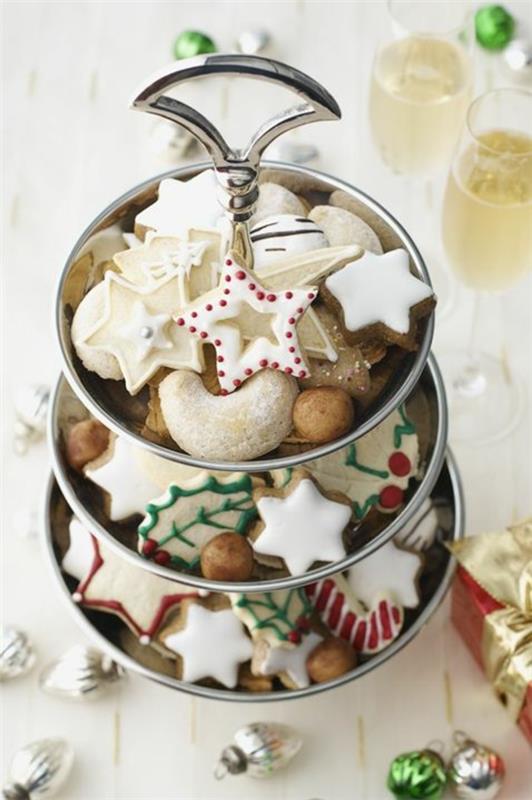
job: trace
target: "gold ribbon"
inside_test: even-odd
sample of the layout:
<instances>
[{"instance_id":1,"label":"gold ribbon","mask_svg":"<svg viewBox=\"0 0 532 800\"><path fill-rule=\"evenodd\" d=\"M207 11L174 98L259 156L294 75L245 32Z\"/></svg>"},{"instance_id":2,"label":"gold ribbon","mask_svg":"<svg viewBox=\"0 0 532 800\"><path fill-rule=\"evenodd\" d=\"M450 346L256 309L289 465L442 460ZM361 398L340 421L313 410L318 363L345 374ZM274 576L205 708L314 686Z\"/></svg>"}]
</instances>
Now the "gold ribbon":
<instances>
[{"instance_id":1,"label":"gold ribbon","mask_svg":"<svg viewBox=\"0 0 532 800\"><path fill-rule=\"evenodd\" d=\"M449 546L459 563L486 592L503 607L485 615L482 643L482 654L486 675L514 718L518 717L524 702L528 684L532 682L532 517L501 532L483 534L465 539Z\"/></svg>"}]
</instances>

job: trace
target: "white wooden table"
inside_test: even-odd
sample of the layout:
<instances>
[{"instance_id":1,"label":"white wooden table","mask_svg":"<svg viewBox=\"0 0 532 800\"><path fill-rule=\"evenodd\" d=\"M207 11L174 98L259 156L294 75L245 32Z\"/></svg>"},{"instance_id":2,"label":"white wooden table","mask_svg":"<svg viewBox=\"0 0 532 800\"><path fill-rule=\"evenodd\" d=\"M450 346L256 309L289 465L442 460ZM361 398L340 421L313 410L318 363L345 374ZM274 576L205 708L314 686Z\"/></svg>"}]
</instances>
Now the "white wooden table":
<instances>
[{"instance_id":1,"label":"white wooden table","mask_svg":"<svg viewBox=\"0 0 532 800\"><path fill-rule=\"evenodd\" d=\"M4 52L6 62L4 211L7 236L4 263L5 306L3 380L4 478L2 507L4 618L28 632L37 646L40 666L83 638L51 584L36 538L23 538L18 511L36 508L49 469L45 445L37 446L23 459L11 453L14 391L27 382L54 382L60 367L51 321L54 285L67 252L82 228L106 204L135 182L167 168L148 147L152 119L127 111L128 98L141 79L170 60L171 42L180 30L191 27L210 32L222 48L231 49L236 33L253 26L266 26L274 36L272 55L310 72L335 94L344 112L343 123L317 125L299 133L301 140L316 142L322 152L318 167L353 182L383 202L418 235L423 234L409 218L412 194L405 182L391 177L380 163L369 139L366 98L372 54L386 14L380 2L271 2L257 2L12 2L5 7ZM390 662L352 685L311 699L256 707L198 701L132 676L119 691L92 704L71 704L47 697L37 688L36 673L2 687L4 761L29 740L60 734L73 742L78 759L62 800L152 800L230 798L287 798L291 800L379 800L389 796L384 786L388 763L398 752L423 746L435 737L448 740L453 728L462 728L501 751L509 770L502 800L523 800L530 795L532 773L526 741L501 707L450 624L446 603L414 642ZM510 438L488 448L455 448L465 484L468 533L494 529L531 512L531 420L529 392L527 417ZM218 754L238 727L257 718L289 722L305 736L305 747L291 767L265 783L242 777L215 783L211 769ZM497 315L486 322L486 351L507 356L511 369L530 382L531 336L531 282L531 276L504 296ZM259 105L256 91L240 84L212 92L197 88L206 109L216 109L232 131L239 130L243 111L250 113L249 129L279 100L272 93ZM469 324L470 298L457 287L454 310L437 328L436 351L465 342ZM479 63L479 84L500 82L494 59ZM512 8L522 20L531 6L513 2ZM438 217L437 198L433 205L435 243Z\"/></svg>"}]
</instances>

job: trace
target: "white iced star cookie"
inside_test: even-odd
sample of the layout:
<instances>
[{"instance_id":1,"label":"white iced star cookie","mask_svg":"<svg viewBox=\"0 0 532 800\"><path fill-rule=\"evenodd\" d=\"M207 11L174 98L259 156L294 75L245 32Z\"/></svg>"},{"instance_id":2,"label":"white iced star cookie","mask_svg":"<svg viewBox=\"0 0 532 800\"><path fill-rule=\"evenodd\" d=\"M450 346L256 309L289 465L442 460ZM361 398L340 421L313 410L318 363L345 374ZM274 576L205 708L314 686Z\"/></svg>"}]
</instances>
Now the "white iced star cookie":
<instances>
[{"instance_id":1,"label":"white iced star cookie","mask_svg":"<svg viewBox=\"0 0 532 800\"><path fill-rule=\"evenodd\" d=\"M181 676L183 680L192 682L211 677L228 688L234 688L238 681L238 669L241 664L251 659L253 651L252 642L245 633L242 625L230 607L217 610L211 610L196 602L187 603L179 619L161 632L160 639L167 649L179 655L182 660Z\"/></svg>"},{"instance_id":2,"label":"white iced star cookie","mask_svg":"<svg viewBox=\"0 0 532 800\"><path fill-rule=\"evenodd\" d=\"M313 632L309 632L298 644L287 643L278 647L273 647L264 640L260 640L255 643L252 664L252 672L257 675L279 675L286 685L296 688L304 688L311 684L306 665L308 657L315 647L322 642L324 638Z\"/></svg>"},{"instance_id":3,"label":"white iced star cookie","mask_svg":"<svg viewBox=\"0 0 532 800\"><path fill-rule=\"evenodd\" d=\"M157 576L131 564L96 540L78 520L73 518L69 526L70 541L68 549L62 561L63 570L80 581L72 596L75 602L94 609L114 614L121 618L139 638L141 644L148 644L159 628L170 610L179 606L183 599L198 596L195 592L180 584Z\"/></svg>"},{"instance_id":4,"label":"white iced star cookie","mask_svg":"<svg viewBox=\"0 0 532 800\"><path fill-rule=\"evenodd\" d=\"M391 541L383 545L375 552L350 568L347 575L347 581L355 596L369 608L373 607L377 598L384 593L401 605L407 608L416 608L419 603L419 595L417 583L422 567L422 560L419 554L403 549Z\"/></svg>"},{"instance_id":5,"label":"white iced star cookie","mask_svg":"<svg viewBox=\"0 0 532 800\"><path fill-rule=\"evenodd\" d=\"M103 281L84 298L76 314L94 291L103 292L103 308L101 317L91 326L80 329L80 325L73 325L72 330L74 346L87 367L101 374L95 366L96 353L102 353L104 357L113 356L118 363L129 393L135 395L161 366L177 369L189 369L199 372L204 368L199 342L173 323L171 315L179 310L184 304L178 275L171 275L153 284L145 286L136 286L113 272L107 271ZM88 350L92 357L90 364L85 360Z\"/></svg>"},{"instance_id":6,"label":"white iced star cookie","mask_svg":"<svg viewBox=\"0 0 532 800\"><path fill-rule=\"evenodd\" d=\"M323 298L342 318L345 338L353 345L372 336L409 349L415 349L415 324L417 319L428 314L432 310L435 300L431 287L412 274L409 268L409 254L403 249L397 249L381 255L366 252L362 258L349 264L326 279L321 290Z\"/></svg>"},{"instance_id":7,"label":"white iced star cookie","mask_svg":"<svg viewBox=\"0 0 532 800\"><path fill-rule=\"evenodd\" d=\"M189 228L217 229L219 221L222 217L222 210L217 198L217 182L213 169L208 169L186 181L167 179L160 182L157 200L138 214L135 221L135 234L142 239L148 230L167 236L183 236Z\"/></svg>"},{"instance_id":8,"label":"white iced star cookie","mask_svg":"<svg viewBox=\"0 0 532 800\"><path fill-rule=\"evenodd\" d=\"M252 375L265 368L283 371L289 375L304 377L309 373L298 339L296 324L318 293L315 287L307 286L274 292L261 285L256 276L245 269L234 254L230 252L225 259L218 287L175 316L177 329L193 334L194 340L212 344L216 351L218 366L217 373L222 392L226 394L234 391ZM248 332L253 324L250 315L260 325L261 316L268 316L268 335L258 334L245 346L241 327L246 319Z\"/></svg>"},{"instance_id":9,"label":"white iced star cookie","mask_svg":"<svg viewBox=\"0 0 532 800\"><path fill-rule=\"evenodd\" d=\"M278 563L279 559L283 560L291 575L303 574L315 561L334 561L342 559L346 554L343 535L352 515L349 498L338 494L338 500L333 500L322 494L306 470L296 470L283 489L257 488L253 494L261 521L251 533L252 544L256 554L268 563Z\"/></svg>"}]
</instances>

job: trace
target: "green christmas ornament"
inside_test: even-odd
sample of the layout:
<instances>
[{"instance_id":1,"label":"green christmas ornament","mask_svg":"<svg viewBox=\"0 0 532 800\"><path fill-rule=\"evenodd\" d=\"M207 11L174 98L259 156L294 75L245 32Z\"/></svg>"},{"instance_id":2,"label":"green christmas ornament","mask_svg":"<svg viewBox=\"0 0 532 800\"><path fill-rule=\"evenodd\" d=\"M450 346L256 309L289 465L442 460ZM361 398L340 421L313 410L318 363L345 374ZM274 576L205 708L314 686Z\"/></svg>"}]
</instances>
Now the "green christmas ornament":
<instances>
[{"instance_id":1,"label":"green christmas ornament","mask_svg":"<svg viewBox=\"0 0 532 800\"><path fill-rule=\"evenodd\" d=\"M432 750L427 749L420 751L415 751L399 755L393 760L388 774L387 787L397 798L410 798L414 800L437 800L441 797L446 784L446 774L445 765L439 754Z\"/></svg>"},{"instance_id":2,"label":"green christmas ornament","mask_svg":"<svg viewBox=\"0 0 532 800\"><path fill-rule=\"evenodd\" d=\"M475 15L475 30L477 42L485 49L494 51L501 50L512 40L515 28L515 21L513 17L503 6L495 5L488 5L478 9Z\"/></svg>"},{"instance_id":3,"label":"green christmas ornament","mask_svg":"<svg viewBox=\"0 0 532 800\"><path fill-rule=\"evenodd\" d=\"M213 40L207 35L198 31L188 30L182 32L175 40L173 48L173 52L176 59L183 59L193 57L202 54L215 53L217 48Z\"/></svg>"}]
</instances>

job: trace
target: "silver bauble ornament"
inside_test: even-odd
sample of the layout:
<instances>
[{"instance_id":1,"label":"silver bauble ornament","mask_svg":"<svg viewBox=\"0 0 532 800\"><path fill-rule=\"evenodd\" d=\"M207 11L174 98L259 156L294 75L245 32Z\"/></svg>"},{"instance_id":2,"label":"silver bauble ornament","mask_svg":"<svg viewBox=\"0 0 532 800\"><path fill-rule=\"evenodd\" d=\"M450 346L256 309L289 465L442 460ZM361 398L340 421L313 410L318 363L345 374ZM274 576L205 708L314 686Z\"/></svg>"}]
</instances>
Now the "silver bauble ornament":
<instances>
[{"instance_id":1,"label":"silver bauble ornament","mask_svg":"<svg viewBox=\"0 0 532 800\"><path fill-rule=\"evenodd\" d=\"M460 731L455 733L454 740L456 748L448 764L448 781L456 796L465 800L491 800L496 797L502 785L505 771L503 759L490 748L471 739Z\"/></svg>"},{"instance_id":2,"label":"silver bauble ornament","mask_svg":"<svg viewBox=\"0 0 532 800\"><path fill-rule=\"evenodd\" d=\"M40 676L39 681L40 687L46 692L55 696L70 699L82 700L93 699L101 695L126 674L124 669L107 656L96 649L85 645L79 645L71 648L60 657L45 667Z\"/></svg>"},{"instance_id":3,"label":"silver bauble ornament","mask_svg":"<svg viewBox=\"0 0 532 800\"><path fill-rule=\"evenodd\" d=\"M37 385L28 385L23 387L16 393L14 402L16 415L14 434L14 443L15 451L21 455L25 454L31 444L43 437L46 429L47 412L50 394L50 390L48 386L41 384Z\"/></svg>"},{"instance_id":4,"label":"silver bauble ornament","mask_svg":"<svg viewBox=\"0 0 532 800\"><path fill-rule=\"evenodd\" d=\"M18 629L7 626L1 626L0 631L0 682L18 677L27 673L33 668L35 661L35 655L33 647L26 634Z\"/></svg>"},{"instance_id":5,"label":"silver bauble ornament","mask_svg":"<svg viewBox=\"0 0 532 800\"><path fill-rule=\"evenodd\" d=\"M9 774L10 783L3 788L3 797L7 800L41 800L55 795L68 777L73 763L74 754L70 745L62 739L51 738L37 741L30 744L18 751L12 761Z\"/></svg>"},{"instance_id":6,"label":"silver bauble ornament","mask_svg":"<svg viewBox=\"0 0 532 800\"><path fill-rule=\"evenodd\" d=\"M217 779L221 779L228 773L234 775L244 773L252 777L259 778L267 777L277 770L287 765L299 751L302 745L302 740L294 730L284 724L257 722L245 726L237 731L234 736L234 744L229 745L222 752L214 774Z\"/></svg>"},{"instance_id":7,"label":"silver bauble ornament","mask_svg":"<svg viewBox=\"0 0 532 800\"><path fill-rule=\"evenodd\" d=\"M267 47L271 39L270 35L265 29L254 29L242 32L237 39L236 46L237 50L243 54L250 55L256 55Z\"/></svg>"}]
</instances>

